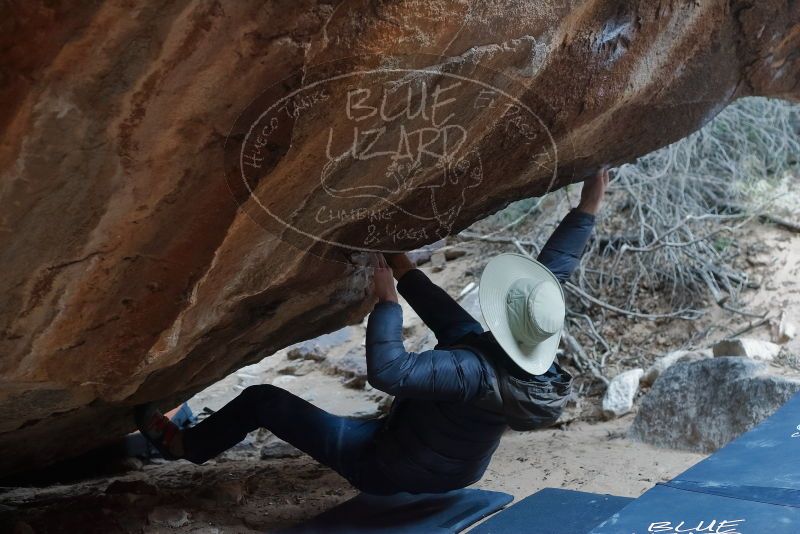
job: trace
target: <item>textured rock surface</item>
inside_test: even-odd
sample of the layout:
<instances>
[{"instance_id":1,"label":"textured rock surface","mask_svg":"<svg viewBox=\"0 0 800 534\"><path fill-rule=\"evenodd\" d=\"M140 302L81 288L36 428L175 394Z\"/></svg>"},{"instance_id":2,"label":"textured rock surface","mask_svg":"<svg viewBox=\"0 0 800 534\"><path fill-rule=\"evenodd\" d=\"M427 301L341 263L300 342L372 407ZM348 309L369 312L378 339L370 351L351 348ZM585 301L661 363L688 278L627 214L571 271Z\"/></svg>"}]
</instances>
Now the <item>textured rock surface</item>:
<instances>
[{"instance_id":1,"label":"textured rock surface","mask_svg":"<svg viewBox=\"0 0 800 534\"><path fill-rule=\"evenodd\" d=\"M671 366L680 361L695 361L712 357L711 351L707 349L698 351L678 350L669 353L656 360L645 372L642 378L641 382L646 385L652 385L663 372Z\"/></svg>"},{"instance_id":2,"label":"textured rock surface","mask_svg":"<svg viewBox=\"0 0 800 534\"><path fill-rule=\"evenodd\" d=\"M340 262L323 261L300 250L314 248L318 256L338 254L309 243L287 243L239 210L226 185L222 144L240 112L269 85L323 62L366 54L430 54L454 58L466 70L476 65L501 72L514 82L513 95L534 110L552 137L548 153L559 155L555 187L580 179L601 163L622 163L695 131L734 98L751 95L798 98L800 4L779 1L637 2L602 0L596 2L447 0L394 2L332 1L244 2L4 2L0 8L0 241L0 355L0 474L33 467L88 449L131 429L130 405L157 398L172 405L212 381L279 348L355 321L367 310L364 271L339 253ZM530 154L545 148L541 138L525 146L491 114L475 114L463 105L459 115L481 150L482 179L447 217L447 231L454 232L516 198L538 194L550 187L554 169L532 164ZM303 225L314 218L316 177L305 178L302 154L317 154L326 147L319 121L304 118L282 133L290 140L276 152L278 166L255 185L278 205L303 208L292 215ZM354 240L366 231L363 220L341 220L328 229L337 242ZM370 169L360 165L338 167L333 177L352 187ZM406 207L420 205L420 190L394 190L393 202ZM431 234L409 236L397 247L410 249L439 238ZM462 194L442 189L446 201ZM358 69L360 58L347 60Z\"/></svg>"},{"instance_id":3,"label":"textured rock surface","mask_svg":"<svg viewBox=\"0 0 800 534\"><path fill-rule=\"evenodd\" d=\"M769 374L769 364L743 357L720 357L689 362L678 362L667 369L656 381L649 393L643 398L630 432L631 437L657 446L706 453L713 452L756 425L773 413L800 389L800 379Z\"/></svg>"}]
</instances>

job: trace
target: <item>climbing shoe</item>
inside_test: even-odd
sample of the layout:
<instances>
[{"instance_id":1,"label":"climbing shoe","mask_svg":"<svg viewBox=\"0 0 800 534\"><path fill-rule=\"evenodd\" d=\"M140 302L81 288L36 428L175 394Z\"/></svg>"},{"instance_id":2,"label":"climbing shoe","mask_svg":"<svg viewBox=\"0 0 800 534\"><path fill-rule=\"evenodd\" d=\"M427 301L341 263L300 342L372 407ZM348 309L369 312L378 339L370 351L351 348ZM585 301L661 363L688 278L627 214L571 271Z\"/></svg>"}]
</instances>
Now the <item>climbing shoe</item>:
<instances>
[{"instance_id":1,"label":"climbing shoe","mask_svg":"<svg viewBox=\"0 0 800 534\"><path fill-rule=\"evenodd\" d=\"M164 459L169 460L176 460L180 458L173 453L174 447L174 441L180 430L169 418L164 415L152 404L146 404L135 407L135 419L137 427L141 433L159 452Z\"/></svg>"}]
</instances>

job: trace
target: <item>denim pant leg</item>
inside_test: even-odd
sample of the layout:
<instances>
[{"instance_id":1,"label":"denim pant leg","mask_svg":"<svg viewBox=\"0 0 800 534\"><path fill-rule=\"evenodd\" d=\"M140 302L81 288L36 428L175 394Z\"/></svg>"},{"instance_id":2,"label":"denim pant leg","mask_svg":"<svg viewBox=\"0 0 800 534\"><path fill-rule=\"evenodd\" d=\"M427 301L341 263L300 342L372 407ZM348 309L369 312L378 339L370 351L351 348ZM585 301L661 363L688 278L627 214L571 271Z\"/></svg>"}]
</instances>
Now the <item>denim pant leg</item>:
<instances>
[{"instance_id":1,"label":"denim pant leg","mask_svg":"<svg viewBox=\"0 0 800 534\"><path fill-rule=\"evenodd\" d=\"M382 425L381 420L363 420L333 415L282 389L271 385L259 385L246 388L241 394L215 413L197 425L184 431L183 435L185 459L200 464L216 456L243 440L249 432L262 427L268 429L278 437L311 456L320 463L333 469L350 481L355 477L360 466L359 461L364 450L373 440L375 435Z\"/></svg>"}]
</instances>

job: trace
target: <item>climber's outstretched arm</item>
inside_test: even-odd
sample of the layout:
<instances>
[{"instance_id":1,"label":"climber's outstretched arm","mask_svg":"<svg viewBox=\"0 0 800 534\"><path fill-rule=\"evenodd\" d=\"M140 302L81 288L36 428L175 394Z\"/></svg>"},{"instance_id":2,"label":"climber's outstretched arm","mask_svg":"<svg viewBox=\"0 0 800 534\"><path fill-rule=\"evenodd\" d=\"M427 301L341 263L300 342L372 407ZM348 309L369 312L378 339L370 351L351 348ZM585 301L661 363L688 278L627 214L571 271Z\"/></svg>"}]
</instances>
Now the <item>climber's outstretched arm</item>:
<instances>
[{"instance_id":1,"label":"climber's outstretched arm","mask_svg":"<svg viewBox=\"0 0 800 534\"><path fill-rule=\"evenodd\" d=\"M595 224L595 216L599 212L609 181L608 170L602 167L594 177L585 180L579 205L567 214L546 243L537 259L543 264L562 282L566 281L577 267Z\"/></svg>"}]
</instances>

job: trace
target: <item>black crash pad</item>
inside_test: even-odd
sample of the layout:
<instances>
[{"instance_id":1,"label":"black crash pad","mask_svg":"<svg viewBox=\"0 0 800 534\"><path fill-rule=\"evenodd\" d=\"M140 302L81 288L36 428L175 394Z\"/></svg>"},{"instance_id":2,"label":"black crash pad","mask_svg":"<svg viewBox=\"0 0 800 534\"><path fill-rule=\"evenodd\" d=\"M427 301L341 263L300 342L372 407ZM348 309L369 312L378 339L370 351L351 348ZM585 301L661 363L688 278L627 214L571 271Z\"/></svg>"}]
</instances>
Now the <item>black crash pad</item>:
<instances>
[{"instance_id":1,"label":"black crash pad","mask_svg":"<svg viewBox=\"0 0 800 534\"><path fill-rule=\"evenodd\" d=\"M546 488L524 499L492 517L472 530L469 534L506 534L530 532L540 534L585 534L592 528L634 500L630 498L552 488Z\"/></svg>"},{"instance_id":2,"label":"black crash pad","mask_svg":"<svg viewBox=\"0 0 800 534\"><path fill-rule=\"evenodd\" d=\"M368 533L393 534L424 533L439 534L460 532L472 524L504 507L513 500L512 496L504 493L474 489L462 489L442 494L422 494L414 495L405 493L389 496L376 496L361 494L327 511L304 523L282 531L286 534L305 534L320 533L351 534Z\"/></svg>"}]
</instances>

